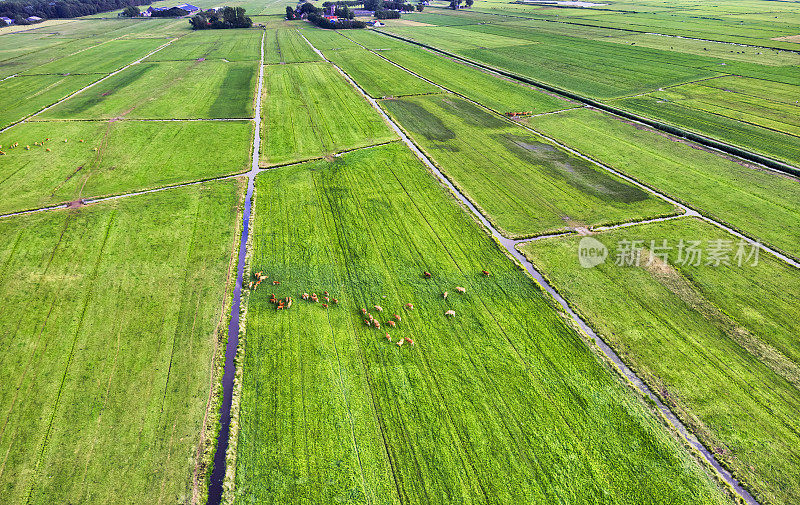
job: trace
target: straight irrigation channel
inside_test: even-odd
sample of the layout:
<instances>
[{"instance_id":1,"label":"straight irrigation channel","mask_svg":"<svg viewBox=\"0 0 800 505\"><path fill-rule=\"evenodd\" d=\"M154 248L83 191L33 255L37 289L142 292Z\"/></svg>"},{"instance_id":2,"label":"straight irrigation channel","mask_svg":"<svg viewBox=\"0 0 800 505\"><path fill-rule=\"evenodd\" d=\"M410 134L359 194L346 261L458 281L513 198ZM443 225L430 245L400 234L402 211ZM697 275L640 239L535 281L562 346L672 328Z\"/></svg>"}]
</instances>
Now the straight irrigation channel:
<instances>
[{"instance_id":1,"label":"straight irrigation channel","mask_svg":"<svg viewBox=\"0 0 800 505\"><path fill-rule=\"evenodd\" d=\"M464 204L511 256L519 262L539 285L548 293L595 343L602 353L635 388L655 403L664 417L688 443L700 453L705 461L715 469L721 479L725 481L742 500L749 505L758 505L757 500L739 484L738 480L716 460L712 454L660 400L649 388L621 359L611 347L596 334L589 325L574 312L568 303L546 280L538 270L516 248L518 240L505 239L489 221L452 183L413 142L397 124L381 109L376 100L372 99L348 74L328 59L301 34L303 38L321 58L335 67L370 103L396 132L403 141L441 182Z\"/></svg>"},{"instance_id":2,"label":"straight irrigation channel","mask_svg":"<svg viewBox=\"0 0 800 505\"><path fill-rule=\"evenodd\" d=\"M252 161L251 170L246 174L248 181L243 218L243 224L238 257L236 282L231 307L231 317L228 329L228 338L226 347L223 380L223 400L219 410L220 416L220 425L209 486L207 505L219 505L221 502L226 471L226 456L229 443L232 397L235 372L235 358L238 350L239 338L240 304L249 228L250 215L255 176L259 170L260 132L262 92L264 71L264 40L266 32L262 33L259 73L254 119L255 128L252 152Z\"/></svg>"}]
</instances>

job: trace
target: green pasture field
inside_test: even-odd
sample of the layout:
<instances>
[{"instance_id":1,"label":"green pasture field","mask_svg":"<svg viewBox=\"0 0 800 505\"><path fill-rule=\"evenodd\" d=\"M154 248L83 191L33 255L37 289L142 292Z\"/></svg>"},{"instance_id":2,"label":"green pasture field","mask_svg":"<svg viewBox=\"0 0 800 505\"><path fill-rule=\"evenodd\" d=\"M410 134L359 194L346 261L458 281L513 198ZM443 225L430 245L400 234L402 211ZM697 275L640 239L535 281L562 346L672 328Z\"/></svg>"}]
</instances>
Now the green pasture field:
<instances>
[{"instance_id":1,"label":"green pasture field","mask_svg":"<svg viewBox=\"0 0 800 505\"><path fill-rule=\"evenodd\" d=\"M800 142L796 136L786 134L773 130L720 115L696 109L678 102L670 102L659 99L653 94L639 97L615 100L613 105L647 117L677 126L781 160L785 161L796 166L800 165Z\"/></svg>"},{"instance_id":2,"label":"green pasture field","mask_svg":"<svg viewBox=\"0 0 800 505\"><path fill-rule=\"evenodd\" d=\"M0 129L46 107L96 80L98 76L90 75L62 76L58 75L39 75L35 76L20 76L5 80L0 82Z\"/></svg>"},{"instance_id":3,"label":"green pasture field","mask_svg":"<svg viewBox=\"0 0 800 505\"><path fill-rule=\"evenodd\" d=\"M354 49L358 47L357 45L341 35L339 31L320 29L305 22L301 21L289 21L286 25L296 27L302 35L306 37L316 48L327 55L329 50ZM351 30L355 32L360 32L363 30ZM355 34L347 34L352 37Z\"/></svg>"},{"instance_id":4,"label":"green pasture field","mask_svg":"<svg viewBox=\"0 0 800 505\"><path fill-rule=\"evenodd\" d=\"M800 219L800 186L797 179L748 166L726 158L715 152L703 151L692 145L643 126L630 124L596 110L581 109L547 116L532 118L529 122L531 127L651 187L691 206L709 216L733 226L746 234L800 258L800 232L796 225Z\"/></svg>"},{"instance_id":5,"label":"green pasture field","mask_svg":"<svg viewBox=\"0 0 800 505\"><path fill-rule=\"evenodd\" d=\"M0 429L0 486L5 503L189 503L192 493L192 477L211 385L212 356L225 329L224 304L230 293L226 290L242 185L232 180L177 189L74 209L0 219L0 255L4 271L0 281L3 304L0 319L0 410L4 419Z\"/></svg>"},{"instance_id":6,"label":"green pasture field","mask_svg":"<svg viewBox=\"0 0 800 505\"><path fill-rule=\"evenodd\" d=\"M394 140L397 136L382 118L344 78L336 69L326 62L286 65L271 65L265 67L261 155L260 161L264 166L319 157L339 151Z\"/></svg>"},{"instance_id":7,"label":"green pasture field","mask_svg":"<svg viewBox=\"0 0 800 505\"><path fill-rule=\"evenodd\" d=\"M551 34L538 34L529 28L519 27L507 27L503 24L490 25L478 25L446 29L459 34L452 36L456 40L470 40L473 45L481 45L486 37L495 37L504 33L508 39L517 41L516 45L480 48L452 47L448 39L439 37L441 28L421 27L391 29L390 31L439 48L452 51L464 57L500 68L587 96L601 99L646 92L661 87L719 75L717 71L701 68L713 64L713 59L686 55L679 60L665 57L666 52L574 37L555 36Z\"/></svg>"},{"instance_id":8,"label":"green pasture field","mask_svg":"<svg viewBox=\"0 0 800 505\"><path fill-rule=\"evenodd\" d=\"M701 86L722 90L726 92L739 94L750 97L763 98L767 98L774 102L779 102L787 104L797 105L798 101L798 86L760 79L735 76L725 76L698 82Z\"/></svg>"},{"instance_id":9,"label":"green pasture field","mask_svg":"<svg viewBox=\"0 0 800 505\"><path fill-rule=\"evenodd\" d=\"M131 67L82 92L39 116L44 119L64 119L153 118L176 119L211 118L248 118L254 115L253 96L258 74L258 62L223 62L219 60L142 63Z\"/></svg>"},{"instance_id":10,"label":"green pasture field","mask_svg":"<svg viewBox=\"0 0 800 505\"><path fill-rule=\"evenodd\" d=\"M386 30L396 34L416 39L423 36L430 39L436 47L455 52L477 49L484 49L505 48L523 45L530 45L529 41L502 34L502 30L492 33L486 32L476 35L470 31L465 32L466 27L455 27L437 26L427 27L387 26Z\"/></svg>"},{"instance_id":11,"label":"green pasture field","mask_svg":"<svg viewBox=\"0 0 800 505\"><path fill-rule=\"evenodd\" d=\"M611 231L594 236L610 249L606 263L587 270L578 264L578 236L543 240L523 245L522 250L582 315L692 429L725 465L764 503L781 504L797 503L800 498L800 423L796 414L800 408L800 345L797 340L796 294L800 288L800 272L763 252L756 267L746 258L740 268L735 257L739 240L702 220L683 219ZM679 240L701 240L700 249L708 253L710 241L730 241L729 266L707 266L708 254L701 256L699 266L684 265L677 260ZM614 262L622 240L642 240L646 249L664 244L672 248L668 263L658 260L649 265L649 252L643 252L640 266L616 266Z\"/></svg>"},{"instance_id":12,"label":"green pasture field","mask_svg":"<svg viewBox=\"0 0 800 505\"><path fill-rule=\"evenodd\" d=\"M654 98L678 104L683 107L694 109L702 113L706 113L760 126L796 137L800 136L800 104L780 102L767 98L743 94L730 91L726 88L709 87L704 85L705 81L668 88L648 95ZM793 91L800 92L800 86L796 86ZM800 138L795 140L800 143Z\"/></svg>"},{"instance_id":13,"label":"green pasture field","mask_svg":"<svg viewBox=\"0 0 800 505\"><path fill-rule=\"evenodd\" d=\"M641 219L675 213L673 206L626 182L600 169L590 162L569 154L537 136L453 95L381 100L381 105L402 126L448 177L506 236L514 238L539 235L566 230L576 226L589 226Z\"/></svg>"},{"instance_id":14,"label":"green pasture field","mask_svg":"<svg viewBox=\"0 0 800 505\"><path fill-rule=\"evenodd\" d=\"M83 198L90 198L123 193L237 173L247 170L253 133L252 123L248 121L205 122L131 121L102 122L97 121L74 121L70 122L29 122L18 125L0 135L0 143L7 155L0 157L0 192L3 196L0 214L51 205ZM16 141L20 147L8 149ZM44 141L43 147L34 143Z\"/></svg>"},{"instance_id":15,"label":"green pasture field","mask_svg":"<svg viewBox=\"0 0 800 505\"><path fill-rule=\"evenodd\" d=\"M275 29L271 29L266 32L264 63L268 64L283 63L291 63L315 61L320 61L320 58L300 35L294 27L288 28L282 27Z\"/></svg>"},{"instance_id":16,"label":"green pasture field","mask_svg":"<svg viewBox=\"0 0 800 505\"><path fill-rule=\"evenodd\" d=\"M637 33L611 39L610 41L623 44L633 44L637 46L670 51L714 57L729 60L747 62L756 64L773 66L796 65L800 64L800 54L758 47L746 47L724 43L663 36L650 34Z\"/></svg>"},{"instance_id":17,"label":"green pasture field","mask_svg":"<svg viewBox=\"0 0 800 505\"><path fill-rule=\"evenodd\" d=\"M103 41L93 39L43 39L21 34L9 34L0 36L0 46L6 49L1 51L7 56L0 61L0 79L8 76L30 70L61 58L97 45ZM44 44L43 40L47 40L48 44ZM35 43L28 45L31 41L35 41Z\"/></svg>"},{"instance_id":18,"label":"green pasture field","mask_svg":"<svg viewBox=\"0 0 800 505\"><path fill-rule=\"evenodd\" d=\"M373 98L378 98L386 96L400 96L420 94L439 93L440 89L416 77L360 47L338 51L329 51L325 52L326 57L341 68L349 75Z\"/></svg>"},{"instance_id":19,"label":"green pasture field","mask_svg":"<svg viewBox=\"0 0 800 505\"><path fill-rule=\"evenodd\" d=\"M242 30L204 30L192 32L176 41L169 46L151 56L147 61L163 61L207 59L224 59L230 61L259 61L263 30L254 29Z\"/></svg>"},{"instance_id":20,"label":"green pasture field","mask_svg":"<svg viewBox=\"0 0 800 505\"><path fill-rule=\"evenodd\" d=\"M501 113L516 111L531 111L539 113L574 107L573 103L542 92L538 90L451 60L432 52L395 39L361 31L354 35L353 39L372 49L380 49L383 45L388 49L380 51L380 55L432 81Z\"/></svg>"},{"instance_id":21,"label":"green pasture field","mask_svg":"<svg viewBox=\"0 0 800 505\"><path fill-rule=\"evenodd\" d=\"M167 43L167 39L160 39L142 38L144 39L113 40L97 45L77 54L72 54L28 70L23 73L27 75L48 74L80 74L109 73L131 63L137 59L145 56L150 52Z\"/></svg>"},{"instance_id":22,"label":"green pasture field","mask_svg":"<svg viewBox=\"0 0 800 505\"><path fill-rule=\"evenodd\" d=\"M399 96L442 92L439 88L424 81L395 66L361 47L351 40L337 35L340 40L332 37L333 31L316 28L303 30L303 35L331 61L340 67L349 75L371 96L375 98L386 96ZM318 39L322 42L321 47L331 47L324 49L315 45Z\"/></svg>"},{"instance_id":23,"label":"green pasture field","mask_svg":"<svg viewBox=\"0 0 800 505\"><path fill-rule=\"evenodd\" d=\"M726 503L725 498L643 404L601 363L534 284L507 257L401 143L354 152L330 162L322 161L268 171L257 177L252 272L262 271L269 279L249 297L243 369L244 374L236 468L236 503L590 503L602 496L605 503ZM328 308L300 299L301 292L325 292L339 300ZM396 327L387 329L394 341L407 336L415 341L400 348L386 340L387 322L395 312L403 317ZM271 294L294 297L291 309L279 311L267 300ZM362 306L381 320L381 330L365 327ZM453 320L444 316L445 310L456 310ZM454 291L458 285L466 287L466 295ZM481 269L491 270L491 278L482 277Z\"/></svg>"}]
</instances>

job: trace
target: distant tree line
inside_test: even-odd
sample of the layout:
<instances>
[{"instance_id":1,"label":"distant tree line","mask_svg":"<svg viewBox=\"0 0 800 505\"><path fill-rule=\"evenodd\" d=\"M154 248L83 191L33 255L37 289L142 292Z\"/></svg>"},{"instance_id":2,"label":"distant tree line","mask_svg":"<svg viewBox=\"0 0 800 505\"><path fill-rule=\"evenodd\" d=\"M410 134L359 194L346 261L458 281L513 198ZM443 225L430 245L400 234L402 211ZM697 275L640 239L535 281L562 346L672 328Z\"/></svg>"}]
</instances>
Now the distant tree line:
<instances>
[{"instance_id":1,"label":"distant tree line","mask_svg":"<svg viewBox=\"0 0 800 505\"><path fill-rule=\"evenodd\" d=\"M151 11L151 17L181 17L187 15L189 12L183 9L177 7L173 7L165 10Z\"/></svg>"},{"instance_id":2,"label":"distant tree line","mask_svg":"<svg viewBox=\"0 0 800 505\"><path fill-rule=\"evenodd\" d=\"M19 24L25 24L24 19L28 17L35 16L45 19L58 18L71 18L95 14L102 12L117 10L128 6L149 5L153 0L29 0L0 0L0 17L6 17L14 19Z\"/></svg>"},{"instance_id":3,"label":"distant tree line","mask_svg":"<svg viewBox=\"0 0 800 505\"><path fill-rule=\"evenodd\" d=\"M200 12L190 19L190 24L194 30L207 29L250 28L253 23L251 18L245 15L246 9L239 7L224 7L215 12L211 10Z\"/></svg>"},{"instance_id":4,"label":"distant tree line","mask_svg":"<svg viewBox=\"0 0 800 505\"><path fill-rule=\"evenodd\" d=\"M450 3L449 8L452 9L456 10L460 8L462 1L463 0L451 0ZM464 0L463 3L464 3L466 8L470 8L473 4L475 0Z\"/></svg>"}]
</instances>

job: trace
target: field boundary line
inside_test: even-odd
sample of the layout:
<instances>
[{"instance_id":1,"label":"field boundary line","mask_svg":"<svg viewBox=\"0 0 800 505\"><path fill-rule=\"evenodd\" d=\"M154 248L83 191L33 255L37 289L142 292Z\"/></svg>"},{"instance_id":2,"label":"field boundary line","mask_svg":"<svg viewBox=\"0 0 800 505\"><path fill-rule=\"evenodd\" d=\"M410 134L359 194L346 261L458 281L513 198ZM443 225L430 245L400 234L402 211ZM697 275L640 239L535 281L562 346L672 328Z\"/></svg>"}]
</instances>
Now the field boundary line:
<instances>
[{"instance_id":1,"label":"field boundary line","mask_svg":"<svg viewBox=\"0 0 800 505\"><path fill-rule=\"evenodd\" d=\"M677 217L699 217L745 241L751 245L756 246L793 267L800 268L800 263L792 257L762 243L740 232L728 225L705 215L694 208L617 170L574 149L563 143L525 124L510 120L499 112L465 96L449 89L411 71L387 59L392 64L426 81L458 96L498 116L507 122L518 126L538 136L551 142L570 153L577 156L618 177L673 205L684 212L676 216L662 216L651 219L621 223L614 225L605 225L591 229L603 230L615 227L628 226L660 221ZM531 241L529 239L521 239L517 242ZM592 108L588 103L585 107Z\"/></svg>"},{"instance_id":2,"label":"field boundary line","mask_svg":"<svg viewBox=\"0 0 800 505\"><path fill-rule=\"evenodd\" d=\"M800 176L800 168L790 164L698 133L632 113L604 103L552 85L466 58L421 42L384 31L372 30L377 33L425 48L483 69L489 70L501 75L539 88L599 109L620 117L643 124L652 128L693 141L704 146L718 150L745 160L759 164L770 169L796 176Z\"/></svg>"},{"instance_id":3,"label":"field boundary line","mask_svg":"<svg viewBox=\"0 0 800 505\"><path fill-rule=\"evenodd\" d=\"M118 122L122 121L139 122L234 122L238 121L247 122L252 122L253 118L249 117L237 118L137 118L115 117L113 118L81 118L67 119L61 118L27 119L26 122L45 123L51 122L56 123L85 122Z\"/></svg>"},{"instance_id":4,"label":"field boundary line","mask_svg":"<svg viewBox=\"0 0 800 505\"><path fill-rule=\"evenodd\" d=\"M169 185L161 187L108 196L82 199L83 205L86 206L102 202L164 191L211 182L237 178L247 175L244 173L238 173L222 176L202 179L194 181ZM0 214L0 219L17 216L42 212L69 208L70 203L62 203L56 205L30 209L3 214Z\"/></svg>"},{"instance_id":5,"label":"field boundary line","mask_svg":"<svg viewBox=\"0 0 800 505\"><path fill-rule=\"evenodd\" d=\"M147 58L168 46L175 41L186 35L186 34L174 38L138 59L121 67L114 71L105 75L97 80L70 94L55 102L1 129L0 134L17 125L50 109L103 81L123 71L136 64L140 63ZM102 44L100 44L91 47L96 47Z\"/></svg>"},{"instance_id":6,"label":"field boundary line","mask_svg":"<svg viewBox=\"0 0 800 505\"><path fill-rule=\"evenodd\" d=\"M328 156L338 157L345 154L361 150L370 149L394 143L402 142L399 138L392 140L374 144L327 153L323 155L306 158L300 160L274 164L273 165L259 166L259 171L270 170L297 165L325 159Z\"/></svg>"},{"instance_id":7,"label":"field boundary line","mask_svg":"<svg viewBox=\"0 0 800 505\"><path fill-rule=\"evenodd\" d=\"M596 345L597 349L640 394L654 402L664 419L684 441L694 448L705 462L712 467L717 476L731 488L732 492L749 505L758 505L757 501L739 482L688 429L684 423L657 397L642 379L624 363L617 353L574 311L566 300L516 247L514 241L505 238L473 204L457 189L419 148L363 89L358 86L352 78L336 65L330 62L356 88L398 133L406 144L420 160L453 194L459 200L465 204L484 227L528 273L544 292L548 294ZM313 49L324 58L322 54L301 34Z\"/></svg>"}]
</instances>

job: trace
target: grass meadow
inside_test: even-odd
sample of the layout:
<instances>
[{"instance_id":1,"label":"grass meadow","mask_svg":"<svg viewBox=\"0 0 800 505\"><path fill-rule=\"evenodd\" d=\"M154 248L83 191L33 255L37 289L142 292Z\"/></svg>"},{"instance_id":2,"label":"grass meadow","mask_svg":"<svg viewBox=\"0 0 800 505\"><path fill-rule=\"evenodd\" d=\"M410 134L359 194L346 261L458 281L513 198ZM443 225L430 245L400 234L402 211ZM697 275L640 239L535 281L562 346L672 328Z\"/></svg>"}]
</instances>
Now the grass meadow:
<instances>
[{"instance_id":1,"label":"grass meadow","mask_svg":"<svg viewBox=\"0 0 800 505\"><path fill-rule=\"evenodd\" d=\"M0 325L0 394L0 487L5 503L188 503L192 495L192 477L211 385L212 355L227 321L223 312L242 185L233 180L177 189L74 209L0 219L0 256L2 263Z\"/></svg>"},{"instance_id":2,"label":"grass meadow","mask_svg":"<svg viewBox=\"0 0 800 505\"><path fill-rule=\"evenodd\" d=\"M221 59L229 61L259 61L262 34L262 30L254 29L250 30L235 30L222 36L215 30L203 30L187 34L160 51L149 57L147 61L164 61L210 59Z\"/></svg>"},{"instance_id":3,"label":"grass meadow","mask_svg":"<svg viewBox=\"0 0 800 505\"><path fill-rule=\"evenodd\" d=\"M265 67L261 157L261 164L270 165L318 157L339 151L394 140L397 136L383 119L344 78L335 68L326 62L286 65L271 65Z\"/></svg>"},{"instance_id":4,"label":"grass meadow","mask_svg":"<svg viewBox=\"0 0 800 505\"><path fill-rule=\"evenodd\" d=\"M577 106L566 100L544 93L537 89L523 85L457 62L411 44L370 32L361 31L347 36L371 49L380 51L381 55L393 62L446 88L501 113L527 111L542 113Z\"/></svg>"},{"instance_id":5,"label":"grass meadow","mask_svg":"<svg viewBox=\"0 0 800 505\"><path fill-rule=\"evenodd\" d=\"M675 211L673 206L575 156L571 155L531 133L453 95L437 95L428 97L412 97L381 101L381 105L400 124L437 164L450 179L509 237L535 236L564 230L577 226L590 226L671 214Z\"/></svg>"},{"instance_id":6,"label":"grass meadow","mask_svg":"<svg viewBox=\"0 0 800 505\"><path fill-rule=\"evenodd\" d=\"M320 61L321 59L301 36L297 30L293 28L283 27L267 31L265 43L265 64L297 63L301 62Z\"/></svg>"},{"instance_id":7,"label":"grass meadow","mask_svg":"<svg viewBox=\"0 0 800 505\"><path fill-rule=\"evenodd\" d=\"M18 76L0 82L0 129L5 127L58 101L96 80L99 76L89 75L66 76L58 75L39 75L35 76Z\"/></svg>"},{"instance_id":8,"label":"grass meadow","mask_svg":"<svg viewBox=\"0 0 800 505\"><path fill-rule=\"evenodd\" d=\"M66 122L31 122L18 125L0 135L0 145L7 146L16 142L20 146L8 150L0 165L0 191L4 196L0 205L0 214L87 198L124 193L243 172L247 170L253 130L252 123L247 121L227 122L166 122L118 121L114 122L70 121Z\"/></svg>"},{"instance_id":9,"label":"grass meadow","mask_svg":"<svg viewBox=\"0 0 800 505\"><path fill-rule=\"evenodd\" d=\"M726 498L641 403L596 357L535 286L400 143L350 153L338 158L268 171L258 176L251 269L270 277L249 296L236 476L236 503L504 503L591 502L602 496L605 503L640 503L643 496L651 503L726 503ZM300 299L301 292L325 294L338 299L328 307ZM276 311L269 294L295 298L291 309ZM361 309L366 307L381 321L381 329L366 327ZM399 347L385 338L387 330L394 342L407 336L415 342ZM403 318L394 328L386 323L395 312ZM452 320L443 313L454 309Z\"/></svg>"},{"instance_id":10,"label":"grass meadow","mask_svg":"<svg viewBox=\"0 0 800 505\"><path fill-rule=\"evenodd\" d=\"M800 211L796 204L800 199L800 190L797 179L747 165L724 157L717 153L704 151L677 139L641 126L628 123L598 111L582 109L548 116L531 118L530 126L607 165L699 210L795 257L800 257L800 236L796 224L800 218Z\"/></svg>"},{"instance_id":11,"label":"grass meadow","mask_svg":"<svg viewBox=\"0 0 800 505\"><path fill-rule=\"evenodd\" d=\"M55 74L106 74L117 70L139 58L144 57L150 52L167 43L168 39L160 39L142 38L144 39L116 40L110 40L87 49L81 52L71 54L25 71L22 75Z\"/></svg>"},{"instance_id":12,"label":"grass meadow","mask_svg":"<svg viewBox=\"0 0 800 505\"><path fill-rule=\"evenodd\" d=\"M173 119L216 118L253 118L253 97L258 76L258 62L224 62L217 60L195 61L197 60L151 63L142 63L131 67L109 78L38 116L42 119L100 119L123 118Z\"/></svg>"},{"instance_id":13,"label":"grass meadow","mask_svg":"<svg viewBox=\"0 0 800 505\"><path fill-rule=\"evenodd\" d=\"M734 256L739 246L731 235L703 221L688 218L607 232L594 236L609 248L610 255L606 263L587 270L578 264L578 236L526 243L522 250L585 319L691 428L711 451L764 503L796 503L800 497L800 449L799 423L796 414L800 408L800 353L795 293L800 289L799 271L762 252L755 267L747 258L740 268ZM701 256L699 266L677 262L679 241L702 240L701 249L707 252L710 240L730 241L729 265L710 266L708 255ZM640 267L615 266L614 260L621 240L643 240L644 250ZM652 240L658 247L666 239L671 260L667 264L658 259L648 266Z\"/></svg>"}]
</instances>

